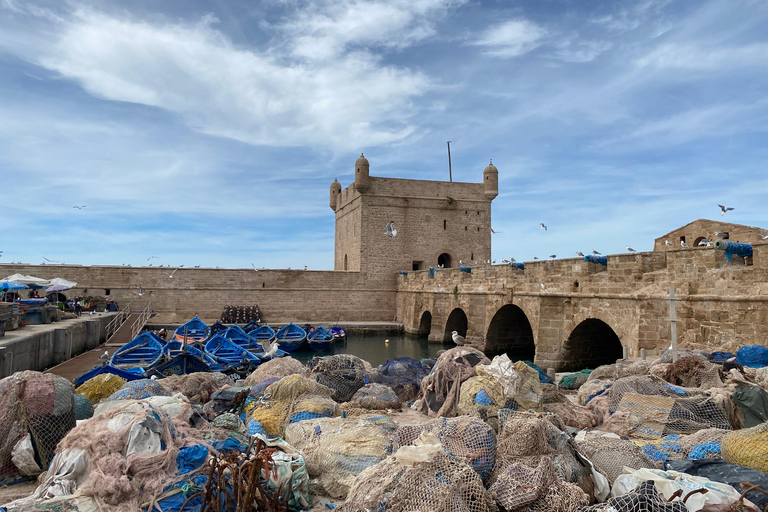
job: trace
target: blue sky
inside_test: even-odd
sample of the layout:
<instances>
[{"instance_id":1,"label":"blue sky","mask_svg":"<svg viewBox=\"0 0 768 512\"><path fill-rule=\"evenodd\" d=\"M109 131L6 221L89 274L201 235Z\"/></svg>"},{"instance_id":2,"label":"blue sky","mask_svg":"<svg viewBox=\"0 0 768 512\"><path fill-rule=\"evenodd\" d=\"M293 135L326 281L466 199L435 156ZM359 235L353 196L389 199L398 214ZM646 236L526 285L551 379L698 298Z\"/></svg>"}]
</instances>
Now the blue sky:
<instances>
[{"instance_id":1,"label":"blue sky","mask_svg":"<svg viewBox=\"0 0 768 512\"><path fill-rule=\"evenodd\" d=\"M623 252L626 244L650 251L653 238L698 218L720 218L717 203L736 207L724 220L768 228L768 31L768 3L762 0L518 1L425 0L107 1L44 1L0 0L0 186L6 202L0 217L0 261L43 262L43 258L77 264L143 264L167 265L330 269L333 263L333 213L328 207L328 186L335 177L348 186L356 157L364 151L376 176L447 179L446 141L451 139L454 180L479 182L490 157L500 171L500 194L493 204L493 258L572 257L578 251Z\"/></svg>"}]
</instances>

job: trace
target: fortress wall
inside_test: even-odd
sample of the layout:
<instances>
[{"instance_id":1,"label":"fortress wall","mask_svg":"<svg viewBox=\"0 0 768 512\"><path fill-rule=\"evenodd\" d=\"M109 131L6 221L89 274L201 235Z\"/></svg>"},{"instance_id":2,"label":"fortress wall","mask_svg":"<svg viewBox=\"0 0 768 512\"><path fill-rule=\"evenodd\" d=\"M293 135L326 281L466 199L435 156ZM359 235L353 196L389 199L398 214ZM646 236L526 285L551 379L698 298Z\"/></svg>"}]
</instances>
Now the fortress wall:
<instances>
[{"instance_id":1,"label":"fortress wall","mask_svg":"<svg viewBox=\"0 0 768 512\"><path fill-rule=\"evenodd\" d=\"M304 321L392 321L395 316L395 288L382 289L366 281L360 273L329 271L230 269L181 268L170 278L174 268L143 267L50 265L17 265L1 264L0 272L5 276L18 272L44 278L61 277L78 282L78 288L65 293L69 297L79 294L104 295L106 289L110 289L110 296L120 304L134 303L134 309L143 307L150 300L156 313L154 323L181 323L196 314L206 321L218 320L225 305L259 305L266 322ZM139 287L146 291L143 296L138 296Z\"/></svg>"}]
</instances>

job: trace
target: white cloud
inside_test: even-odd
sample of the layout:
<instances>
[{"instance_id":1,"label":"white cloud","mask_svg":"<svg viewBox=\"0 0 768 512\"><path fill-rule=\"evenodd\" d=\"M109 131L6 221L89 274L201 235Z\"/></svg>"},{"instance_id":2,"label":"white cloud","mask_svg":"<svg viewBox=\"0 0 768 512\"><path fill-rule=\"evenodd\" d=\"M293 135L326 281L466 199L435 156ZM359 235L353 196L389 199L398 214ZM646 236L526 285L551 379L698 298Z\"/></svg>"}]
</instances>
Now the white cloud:
<instances>
[{"instance_id":1,"label":"white cloud","mask_svg":"<svg viewBox=\"0 0 768 512\"><path fill-rule=\"evenodd\" d=\"M485 53L492 56L510 58L524 55L539 46L547 32L544 28L528 20L522 19L515 19L501 23L489 28L476 40L470 44L486 47Z\"/></svg>"},{"instance_id":2,"label":"white cloud","mask_svg":"<svg viewBox=\"0 0 768 512\"><path fill-rule=\"evenodd\" d=\"M700 44L690 43L667 43L659 46L635 62L640 67L650 67L658 69L705 70L719 70L738 67L761 65L768 63L768 43L757 43L734 47L728 47L708 48Z\"/></svg>"},{"instance_id":3,"label":"white cloud","mask_svg":"<svg viewBox=\"0 0 768 512\"><path fill-rule=\"evenodd\" d=\"M69 23L65 24L56 45L37 58L41 65L79 83L93 95L107 99L155 106L178 114L199 132L235 139L249 144L283 146L324 146L335 150L356 149L394 142L409 136L415 130L408 120L418 111L411 101L431 88L430 80L422 73L405 68L383 65L379 58L366 51L351 52L319 65L308 62L287 61L280 54L237 47L223 34L212 27L210 17L197 24L155 24L122 20L91 11L79 10Z\"/></svg>"}]
</instances>

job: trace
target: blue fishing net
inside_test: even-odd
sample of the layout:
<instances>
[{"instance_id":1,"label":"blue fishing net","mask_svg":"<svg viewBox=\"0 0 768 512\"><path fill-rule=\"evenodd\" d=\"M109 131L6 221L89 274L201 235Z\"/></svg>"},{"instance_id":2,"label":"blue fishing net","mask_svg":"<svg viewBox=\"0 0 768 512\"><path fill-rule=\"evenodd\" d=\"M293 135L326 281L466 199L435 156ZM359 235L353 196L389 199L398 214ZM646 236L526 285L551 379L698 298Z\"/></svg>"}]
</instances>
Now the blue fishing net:
<instances>
[{"instance_id":1,"label":"blue fishing net","mask_svg":"<svg viewBox=\"0 0 768 512\"><path fill-rule=\"evenodd\" d=\"M92 404L88 398L81 394L75 393L74 395L76 420L82 420L90 418L93 416L93 408Z\"/></svg>"},{"instance_id":2,"label":"blue fishing net","mask_svg":"<svg viewBox=\"0 0 768 512\"><path fill-rule=\"evenodd\" d=\"M741 347L737 352L736 361L746 367L759 368L768 366L768 347L757 345L752 345L750 346Z\"/></svg>"},{"instance_id":3,"label":"blue fishing net","mask_svg":"<svg viewBox=\"0 0 768 512\"><path fill-rule=\"evenodd\" d=\"M128 382L122 386L119 390L112 394L107 400L111 401L116 400L135 400L147 398L154 396L170 396L172 395L156 381L149 379L142 379Z\"/></svg>"}]
</instances>

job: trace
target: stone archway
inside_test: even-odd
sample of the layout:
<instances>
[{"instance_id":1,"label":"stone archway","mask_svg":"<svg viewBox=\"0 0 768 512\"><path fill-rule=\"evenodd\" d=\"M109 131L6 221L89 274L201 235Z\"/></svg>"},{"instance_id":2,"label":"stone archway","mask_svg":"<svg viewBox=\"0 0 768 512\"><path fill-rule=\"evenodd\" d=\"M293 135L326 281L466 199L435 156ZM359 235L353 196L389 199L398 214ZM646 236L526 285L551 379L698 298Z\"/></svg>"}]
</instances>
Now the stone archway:
<instances>
[{"instance_id":1,"label":"stone archway","mask_svg":"<svg viewBox=\"0 0 768 512\"><path fill-rule=\"evenodd\" d=\"M437 265L438 267L447 268L452 268L452 258L450 254L448 253L443 253L438 256Z\"/></svg>"},{"instance_id":2,"label":"stone archway","mask_svg":"<svg viewBox=\"0 0 768 512\"><path fill-rule=\"evenodd\" d=\"M707 237L703 236L701 236L696 238L692 246L693 247L699 247L699 244Z\"/></svg>"},{"instance_id":3,"label":"stone archway","mask_svg":"<svg viewBox=\"0 0 768 512\"><path fill-rule=\"evenodd\" d=\"M468 318L464 311L460 308L455 308L450 314L447 320L443 340L446 342L452 342L452 332L457 331L459 335L466 336L468 328Z\"/></svg>"},{"instance_id":4,"label":"stone archway","mask_svg":"<svg viewBox=\"0 0 768 512\"><path fill-rule=\"evenodd\" d=\"M420 336L429 336L430 332L431 332L432 316L430 311L424 311L421 317L419 325L418 334Z\"/></svg>"},{"instance_id":5,"label":"stone archway","mask_svg":"<svg viewBox=\"0 0 768 512\"><path fill-rule=\"evenodd\" d=\"M495 314L490 322L486 336L485 353L489 358L506 353L512 361L524 360L533 361L535 356L535 348L533 331L527 316L521 308L513 304L508 304L501 307Z\"/></svg>"},{"instance_id":6,"label":"stone archway","mask_svg":"<svg viewBox=\"0 0 768 512\"><path fill-rule=\"evenodd\" d=\"M609 325L603 321L595 318L588 318L577 325L573 330L565 343L561 357L562 363L559 371L578 371L584 369L594 369L599 366L607 364L612 364L623 357L623 349L619 337Z\"/></svg>"}]
</instances>

